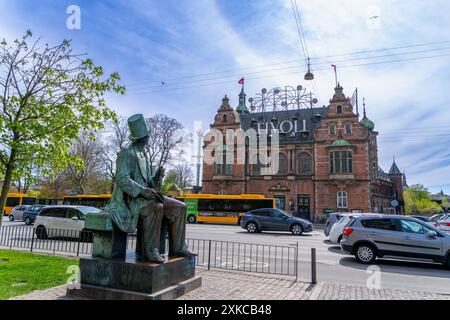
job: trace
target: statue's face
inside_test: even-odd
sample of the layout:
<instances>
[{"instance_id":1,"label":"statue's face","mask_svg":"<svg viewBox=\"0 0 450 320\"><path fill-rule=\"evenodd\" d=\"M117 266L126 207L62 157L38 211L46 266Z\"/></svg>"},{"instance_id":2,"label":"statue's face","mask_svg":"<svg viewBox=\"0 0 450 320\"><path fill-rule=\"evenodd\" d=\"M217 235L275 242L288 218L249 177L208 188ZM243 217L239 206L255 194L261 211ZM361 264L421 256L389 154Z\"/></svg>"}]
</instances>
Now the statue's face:
<instances>
[{"instance_id":1,"label":"statue's face","mask_svg":"<svg viewBox=\"0 0 450 320\"><path fill-rule=\"evenodd\" d=\"M135 141L134 144L139 147L143 147L148 143L149 137L147 136L142 138L141 138Z\"/></svg>"}]
</instances>

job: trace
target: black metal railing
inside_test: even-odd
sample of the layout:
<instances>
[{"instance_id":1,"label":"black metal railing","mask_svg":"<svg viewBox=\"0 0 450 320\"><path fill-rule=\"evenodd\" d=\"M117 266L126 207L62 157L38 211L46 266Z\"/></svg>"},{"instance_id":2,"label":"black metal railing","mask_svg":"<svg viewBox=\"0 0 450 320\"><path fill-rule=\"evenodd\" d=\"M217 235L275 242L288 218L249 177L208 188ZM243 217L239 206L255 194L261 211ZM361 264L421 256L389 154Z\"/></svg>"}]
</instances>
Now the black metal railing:
<instances>
[{"instance_id":1,"label":"black metal railing","mask_svg":"<svg viewBox=\"0 0 450 320\"><path fill-rule=\"evenodd\" d=\"M198 254L195 265L209 269L213 268L248 272L274 274L294 276L298 279L298 273L299 249L298 244L289 246L248 243L198 239L186 239L189 249ZM3 226L0 230L0 248L17 249L27 249L31 251L58 254L90 255L92 251L92 244L93 234L89 231L64 230L56 229L47 229L40 231L28 226ZM126 248L132 250L136 247L136 235L129 234Z\"/></svg>"}]
</instances>

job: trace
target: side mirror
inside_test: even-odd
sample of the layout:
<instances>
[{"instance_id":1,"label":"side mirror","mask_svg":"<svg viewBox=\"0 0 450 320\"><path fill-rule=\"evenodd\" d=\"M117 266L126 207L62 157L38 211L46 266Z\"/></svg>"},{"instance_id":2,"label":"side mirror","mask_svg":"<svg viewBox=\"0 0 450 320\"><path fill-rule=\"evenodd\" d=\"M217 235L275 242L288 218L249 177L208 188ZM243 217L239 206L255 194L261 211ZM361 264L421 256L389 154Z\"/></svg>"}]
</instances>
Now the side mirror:
<instances>
[{"instance_id":1,"label":"side mirror","mask_svg":"<svg viewBox=\"0 0 450 320\"><path fill-rule=\"evenodd\" d=\"M435 231L431 230L427 232L426 236L429 238L435 238L437 237L437 233Z\"/></svg>"}]
</instances>

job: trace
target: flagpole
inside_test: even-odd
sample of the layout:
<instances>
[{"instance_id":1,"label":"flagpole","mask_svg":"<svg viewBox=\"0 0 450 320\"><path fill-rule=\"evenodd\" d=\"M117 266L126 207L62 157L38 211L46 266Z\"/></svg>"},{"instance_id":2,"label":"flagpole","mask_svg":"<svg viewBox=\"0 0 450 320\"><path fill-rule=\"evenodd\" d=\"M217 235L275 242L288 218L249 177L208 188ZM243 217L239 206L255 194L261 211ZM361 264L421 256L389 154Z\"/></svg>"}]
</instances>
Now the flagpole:
<instances>
[{"instance_id":1,"label":"flagpole","mask_svg":"<svg viewBox=\"0 0 450 320\"><path fill-rule=\"evenodd\" d=\"M356 113L359 118L358 100L358 88L356 88Z\"/></svg>"},{"instance_id":2,"label":"flagpole","mask_svg":"<svg viewBox=\"0 0 450 320\"><path fill-rule=\"evenodd\" d=\"M336 88L338 86L337 73L337 68L335 65L334 69L335 75L335 80Z\"/></svg>"}]
</instances>

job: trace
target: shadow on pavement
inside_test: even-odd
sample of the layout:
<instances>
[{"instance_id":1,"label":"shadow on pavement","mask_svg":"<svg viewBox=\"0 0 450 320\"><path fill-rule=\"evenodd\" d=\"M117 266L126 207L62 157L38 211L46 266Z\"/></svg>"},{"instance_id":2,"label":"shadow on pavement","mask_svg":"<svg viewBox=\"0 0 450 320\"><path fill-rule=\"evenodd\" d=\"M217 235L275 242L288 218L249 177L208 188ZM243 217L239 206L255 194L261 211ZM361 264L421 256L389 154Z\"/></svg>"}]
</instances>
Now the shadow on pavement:
<instances>
[{"instance_id":1,"label":"shadow on pavement","mask_svg":"<svg viewBox=\"0 0 450 320\"><path fill-rule=\"evenodd\" d=\"M374 265L379 267L382 272L386 272L404 274L424 276L442 278L442 276L450 276L450 271L446 267L441 264L437 263L433 263L399 260L381 259L377 259ZM366 270L370 266L358 263L354 257L348 256L340 259L339 264L343 266L350 267L356 269L362 270ZM441 272L435 272L437 271L443 271Z\"/></svg>"}]
</instances>

